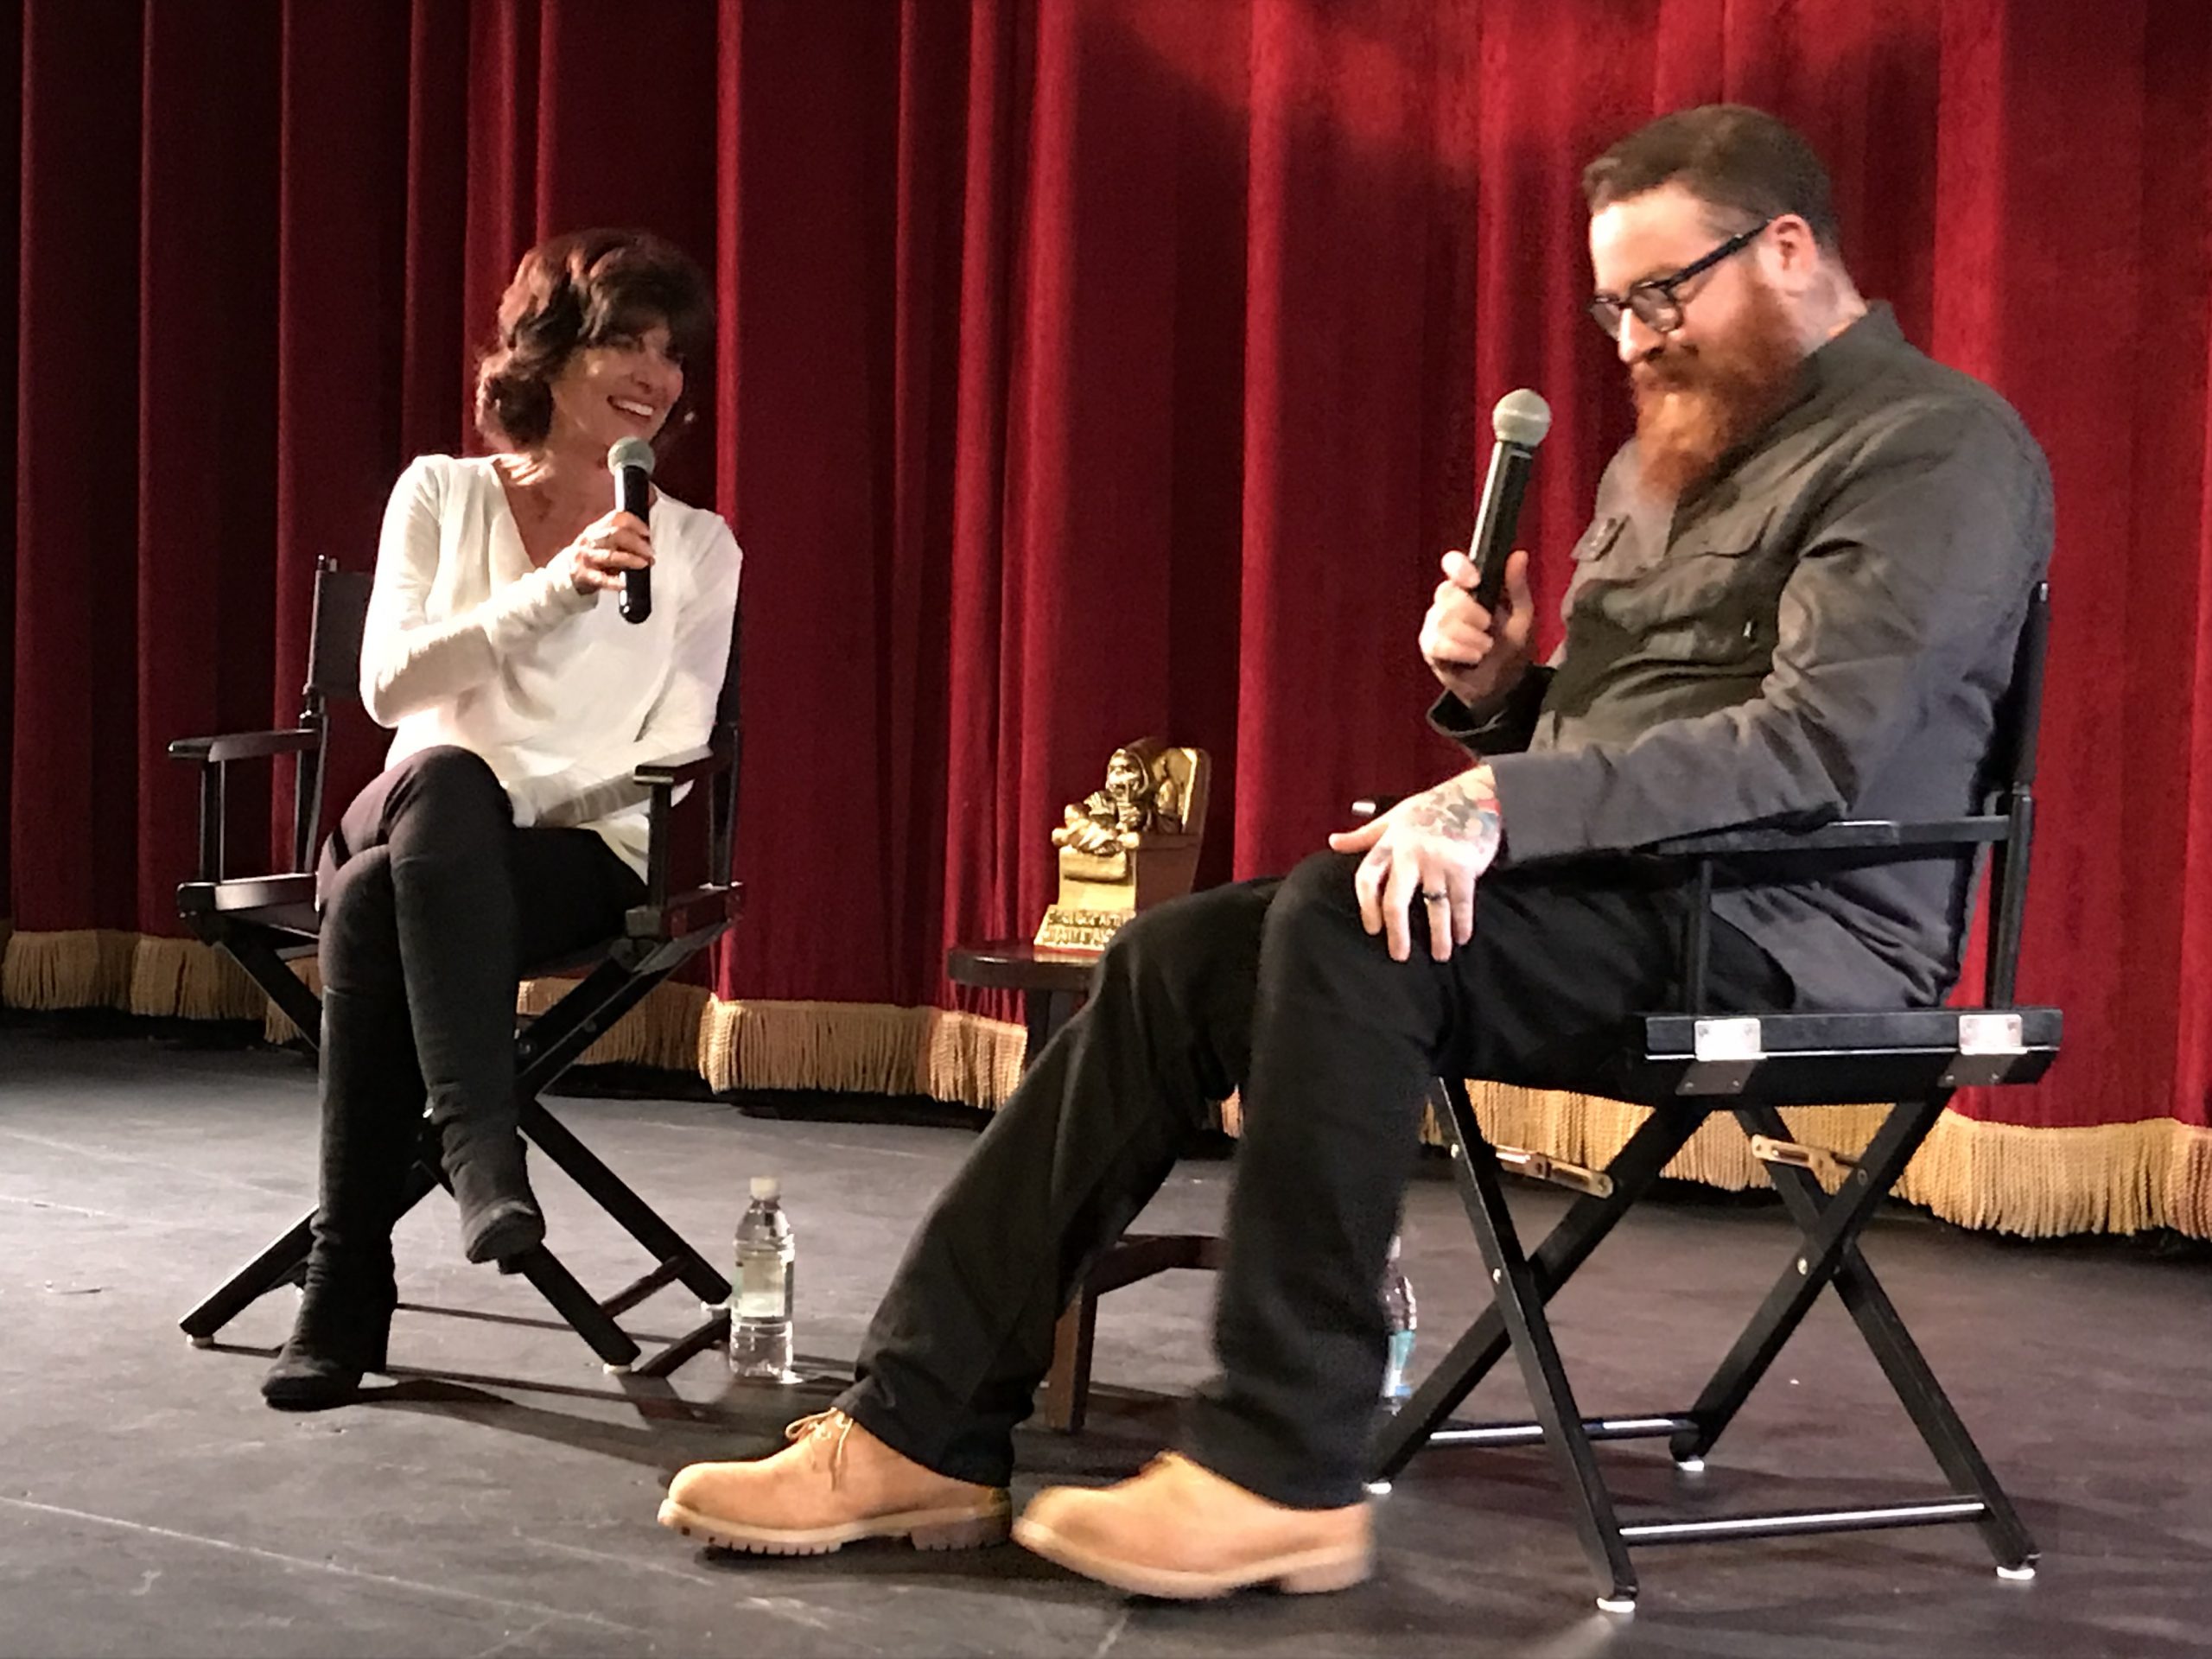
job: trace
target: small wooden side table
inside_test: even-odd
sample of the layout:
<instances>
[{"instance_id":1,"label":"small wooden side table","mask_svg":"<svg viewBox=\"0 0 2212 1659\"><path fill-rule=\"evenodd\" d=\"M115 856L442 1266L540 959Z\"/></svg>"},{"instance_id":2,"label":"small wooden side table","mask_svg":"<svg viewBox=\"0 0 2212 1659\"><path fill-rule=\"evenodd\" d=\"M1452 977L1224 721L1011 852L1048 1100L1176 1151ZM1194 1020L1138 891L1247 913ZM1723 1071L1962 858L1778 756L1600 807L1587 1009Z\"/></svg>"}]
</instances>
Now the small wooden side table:
<instances>
[{"instance_id":1,"label":"small wooden side table","mask_svg":"<svg viewBox=\"0 0 2212 1659\"><path fill-rule=\"evenodd\" d=\"M1107 1293L1171 1268L1217 1268L1222 1242L1211 1235L1128 1234L1098 1260L1056 1326L1052 1363L1039 1401L1039 1414L1046 1426L1063 1433L1079 1433L1086 1416L1098 1299ZM1027 940L1000 940L956 945L948 954L948 977L966 986L1015 990L1021 995L1026 1028L1025 1069L1069 1020L1089 988L1096 957L1041 949Z\"/></svg>"},{"instance_id":2,"label":"small wooden side table","mask_svg":"<svg viewBox=\"0 0 2212 1659\"><path fill-rule=\"evenodd\" d=\"M1027 939L957 944L949 952L947 975L956 983L970 987L1014 990L1021 994L1027 1033L1023 1063L1025 1069L1074 1012L1088 989L1097 957L1040 949Z\"/></svg>"}]
</instances>

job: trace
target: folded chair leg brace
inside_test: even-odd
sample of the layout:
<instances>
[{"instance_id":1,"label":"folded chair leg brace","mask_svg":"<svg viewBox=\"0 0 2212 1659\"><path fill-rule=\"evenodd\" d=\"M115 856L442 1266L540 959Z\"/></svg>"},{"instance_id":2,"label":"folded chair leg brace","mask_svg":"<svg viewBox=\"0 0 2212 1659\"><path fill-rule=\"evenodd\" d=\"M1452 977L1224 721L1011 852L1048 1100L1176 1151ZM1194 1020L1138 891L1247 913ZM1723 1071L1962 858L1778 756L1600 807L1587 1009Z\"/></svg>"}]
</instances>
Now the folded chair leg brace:
<instances>
[{"instance_id":1,"label":"folded chair leg brace","mask_svg":"<svg viewBox=\"0 0 2212 1659\"><path fill-rule=\"evenodd\" d=\"M639 1196L537 1102L537 1095L605 1031L664 979L692 950L690 941L676 940L654 948L634 964L605 962L535 1022L517 1043L521 1131L636 1239L658 1264L639 1280L604 1300L594 1299L550 1249L541 1246L513 1259L511 1270L522 1274L611 1370L652 1376L664 1376L724 1338L729 1283ZM245 1306L283 1284L301 1282L312 1239L312 1211L180 1323L195 1343L206 1344ZM639 1365L642 1349L616 1322L620 1315L670 1284L679 1281L716 1313ZM264 950L271 973L254 972L314 1046L320 1042L320 1004L273 954ZM403 1216L444 1179L435 1135L425 1122L423 1141L401 1204ZM296 988L296 998L278 995L285 982Z\"/></svg>"},{"instance_id":2,"label":"folded chair leg brace","mask_svg":"<svg viewBox=\"0 0 2212 1659\"><path fill-rule=\"evenodd\" d=\"M1698 1128L1704 1113L1689 1106L1654 1111L1607 1167L1613 1192L1573 1203L1531 1258L1523 1254L1505 1201L1497 1155L1478 1123L1463 1084L1445 1080L1456 1180L1497 1296L1381 1433L1375 1453L1376 1486L1383 1491L1422 1446L1433 1442L1494 1446L1549 1444L1562 1464L1578 1534L1601 1586L1600 1606L1629 1611L1638 1590L1630 1547L1974 1521L2005 1577L2031 1577L2037 1548L1857 1248L1858 1236L1942 1112L1949 1093L1893 1109L1840 1192L1831 1198L1805 1169L1771 1165L1776 1185L1804 1238L1788 1268L1689 1410L1586 1420L1577 1407L1543 1309ZM1621 1524L1594 1458L1598 1440L1669 1437L1678 1465L1694 1471L1825 1287L1832 1283L1955 1491L1943 1500ZM1452 1427L1447 1419L1510 1347L1516 1352L1538 1421ZM1772 1106L1735 1107L1745 1133L1788 1139L1788 1126Z\"/></svg>"},{"instance_id":3,"label":"folded chair leg brace","mask_svg":"<svg viewBox=\"0 0 2212 1659\"><path fill-rule=\"evenodd\" d=\"M2032 1578L2037 1548L1858 1247L1858 1235L1937 1121L1951 1096L1948 1090L1927 1101L1898 1105L1834 1198L1807 1170L1783 1162L1767 1166L1785 1207L1807 1238L1808 1249L1774 1291L1692 1409L1698 1427L1676 1435L1670 1446L1679 1462L1702 1459L1815 1299L1816 1290L1789 1298L1794 1313L1779 1312L1791 1280L1828 1279L1930 1452L1955 1491L1951 1503L1929 1506L1955 1512L1927 1516L1928 1521L1972 1520L1978 1524L2003 1577ZM1746 1104L1734 1109L1745 1133L1786 1140L1789 1127L1773 1105ZM1909 1518L1862 1522L1868 1526L1918 1523ZM1777 1324L1770 1337L1761 1328L1771 1316ZM1897 1145L1883 1144L1894 1127ZM1817 1240L1831 1241L1816 1255Z\"/></svg>"}]
</instances>

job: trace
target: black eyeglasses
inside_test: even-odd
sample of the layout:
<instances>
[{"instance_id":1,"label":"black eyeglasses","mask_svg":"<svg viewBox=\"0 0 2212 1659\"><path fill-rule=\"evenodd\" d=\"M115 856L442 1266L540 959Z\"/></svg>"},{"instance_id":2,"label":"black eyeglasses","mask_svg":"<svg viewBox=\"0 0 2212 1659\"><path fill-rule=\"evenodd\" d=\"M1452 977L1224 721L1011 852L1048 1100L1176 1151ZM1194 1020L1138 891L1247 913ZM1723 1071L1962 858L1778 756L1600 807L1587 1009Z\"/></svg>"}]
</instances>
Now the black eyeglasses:
<instances>
[{"instance_id":1,"label":"black eyeglasses","mask_svg":"<svg viewBox=\"0 0 2212 1659\"><path fill-rule=\"evenodd\" d=\"M1731 238L1696 260L1665 276L1649 279L1632 285L1623 296L1602 293L1593 296L1588 305L1589 314L1608 338L1618 340L1623 315L1630 313L1657 334L1670 334L1681 326L1683 302L1678 291L1682 285L1750 246L1774 220L1770 217Z\"/></svg>"}]
</instances>

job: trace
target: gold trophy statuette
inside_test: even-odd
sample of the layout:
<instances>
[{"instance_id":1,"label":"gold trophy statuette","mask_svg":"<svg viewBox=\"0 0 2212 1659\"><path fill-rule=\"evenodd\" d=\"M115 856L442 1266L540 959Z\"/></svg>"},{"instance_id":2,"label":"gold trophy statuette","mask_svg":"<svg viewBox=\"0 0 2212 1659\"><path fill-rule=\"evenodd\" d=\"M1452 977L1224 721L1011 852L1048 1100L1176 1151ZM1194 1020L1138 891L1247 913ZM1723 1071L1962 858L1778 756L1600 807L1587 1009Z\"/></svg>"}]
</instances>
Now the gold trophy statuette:
<instances>
[{"instance_id":1,"label":"gold trophy statuette","mask_svg":"<svg viewBox=\"0 0 2212 1659\"><path fill-rule=\"evenodd\" d=\"M1205 752L1143 739L1113 751L1102 788L1064 810L1063 823L1051 836L1058 850L1059 892L1034 938L1036 945L1070 952L1098 953L1136 911L1192 889L1201 843L1210 762Z\"/></svg>"}]
</instances>

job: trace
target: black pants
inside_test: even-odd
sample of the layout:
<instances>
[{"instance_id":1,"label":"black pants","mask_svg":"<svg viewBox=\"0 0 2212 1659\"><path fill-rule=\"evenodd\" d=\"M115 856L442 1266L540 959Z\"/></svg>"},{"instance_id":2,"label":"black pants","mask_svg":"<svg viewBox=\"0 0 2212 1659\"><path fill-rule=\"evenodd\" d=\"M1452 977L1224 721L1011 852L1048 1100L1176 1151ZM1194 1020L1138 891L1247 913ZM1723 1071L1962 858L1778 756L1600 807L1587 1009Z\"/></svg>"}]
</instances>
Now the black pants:
<instances>
[{"instance_id":1,"label":"black pants","mask_svg":"<svg viewBox=\"0 0 2212 1659\"><path fill-rule=\"evenodd\" d=\"M515 829L510 801L486 762L465 749L440 747L417 753L380 774L348 807L322 853L318 880L325 910L319 945L323 992L321 1064L323 1135L318 1245L362 1259L389 1258L389 1235L427 1104L441 1122L476 1114L513 1118L515 990L523 973L620 931L624 909L643 899L643 883L595 833L580 829Z\"/></svg>"},{"instance_id":2,"label":"black pants","mask_svg":"<svg viewBox=\"0 0 2212 1659\"><path fill-rule=\"evenodd\" d=\"M1044 1050L925 1221L872 1324L843 1408L904 1455L955 1478L1002 1485L1012 1469L1012 1434L1049 1366L1055 1324L1089 1268L1142 1210L1215 1102L1242 1088L1243 1117L1215 1313L1219 1374L1193 1402L1184 1440L1194 1461L1288 1506L1325 1508L1357 1502L1384 1365L1386 1330L1377 1290L1418 1140L1428 1078L1440 1072L1604 1091L1608 1078L1591 1058L1617 1041L1623 1015L1665 1006L1676 991L1684 897L1631 867L1502 869L1479 885L1474 940L1443 964L1430 961L1416 906L1414 960L1399 964L1362 928L1351 884L1356 859L1322 854L1282 880L1247 882L1167 903L1133 920L1102 958L1087 1005ZM1786 1009L1794 993L1784 972L1741 932L1715 923L1711 984L1733 1007Z\"/></svg>"}]
</instances>

